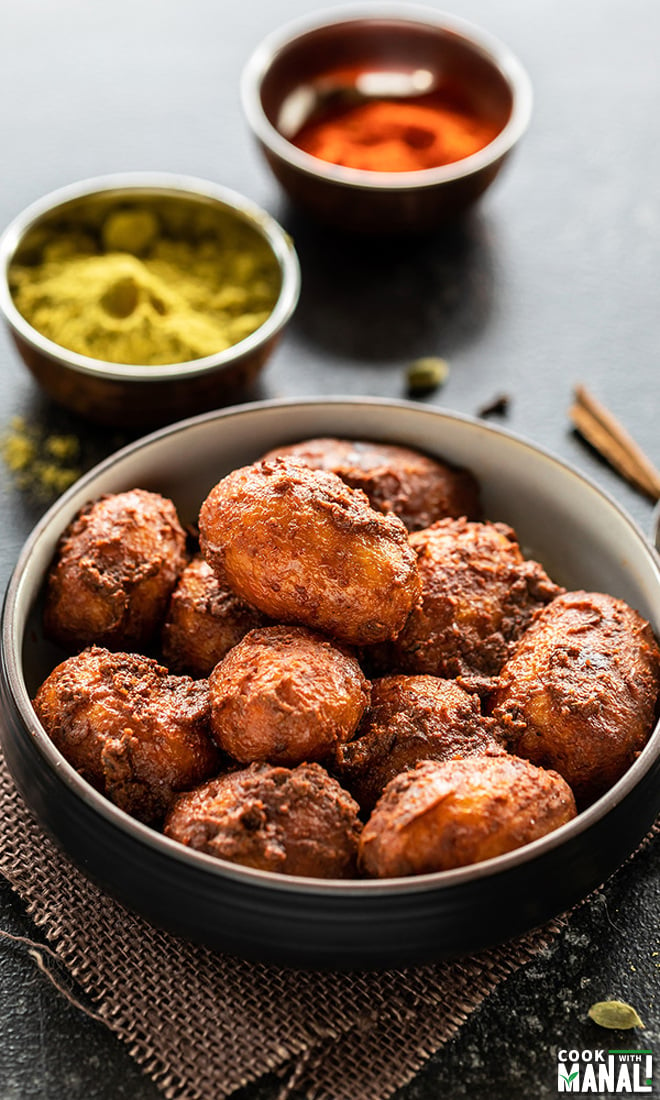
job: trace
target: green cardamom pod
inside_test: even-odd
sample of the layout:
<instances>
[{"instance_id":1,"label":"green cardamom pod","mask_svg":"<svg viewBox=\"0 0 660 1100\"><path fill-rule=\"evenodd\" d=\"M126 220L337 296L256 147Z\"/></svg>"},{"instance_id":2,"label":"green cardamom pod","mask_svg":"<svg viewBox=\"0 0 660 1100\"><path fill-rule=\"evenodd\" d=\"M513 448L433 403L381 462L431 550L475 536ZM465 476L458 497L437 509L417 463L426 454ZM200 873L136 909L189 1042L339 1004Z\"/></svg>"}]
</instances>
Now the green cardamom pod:
<instances>
[{"instance_id":1,"label":"green cardamom pod","mask_svg":"<svg viewBox=\"0 0 660 1100\"><path fill-rule=\"evenodd\" d=\"M407 389L412 395L432 391L445 383L449 375L450 367L445 359L433 357L424 357L413 361L409 365L406 372Z\"/></svg>"},{"instance_id":2,"label":"green cardamom pod","mask_svg":"<svg viewBox=\"0 0 660 1100\"><path fill-rule=\"evenodd\" d=\"M615 1029L645 1028L635 1009L626 1003L616 1000L594 1003L588 1011L588 1015L595 1023L604 1028Z\"/></svg>"}]
</instances>

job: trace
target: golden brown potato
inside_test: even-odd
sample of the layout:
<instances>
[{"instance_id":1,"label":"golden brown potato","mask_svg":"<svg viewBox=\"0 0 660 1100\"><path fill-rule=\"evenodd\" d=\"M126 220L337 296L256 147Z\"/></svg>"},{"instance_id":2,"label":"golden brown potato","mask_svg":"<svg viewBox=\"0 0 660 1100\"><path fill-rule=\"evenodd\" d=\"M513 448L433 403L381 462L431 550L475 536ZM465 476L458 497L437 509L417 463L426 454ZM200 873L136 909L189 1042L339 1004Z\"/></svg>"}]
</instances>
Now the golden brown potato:
<instances>
[{"instance_id":1,"label":"golden brown potato","mask_svg":"<svg viewBox=\"0 0 660 1100\"><path fill-rule=\"evenodd\" d=\"M252 631L217 665L210 678L212 732L219 745L241 763L267 761L274 764L292 765L325 758L338 743L352 737L369 700L369 685L354 657L334 645L321 635L300 627L274 626Z\"/></svg>"},{"instance_id":2,"label":"golden brown potato","mask_svg":"<svg viewBox=\"0 0 660 1100\"><path fill-rule=\"evenodd\" d=\"M386 513L392 512L401 518L409 531L425 529L440 518L465 516L470 519L479 519L481 515L478 484L469 470L455 467L410 448L391 444L323 437L312 439L275 449L264 456L265 460L288 457L311 468L332 471L351 487L364 490L374 508Z\"/></svg>"},{"instance_id":3,"label":"golden brown potato","mask_svg":"<svg viewBox=\"0 0 660 1100\"><path fill-rule=\"evenodd\" d=\"M452 678L459 676L492 676L498 673L537 609L564 591L552 582L538 562L524 560L513 529L501 523L473 523L462 518L441 520L426 530L411 534L410 543L416 552L422 584L422 597L396 640L368 651L364 657L378 671L396 671Z\"/></svg>"},{"instance_id":4,"label":"golden brown potato","mask_svg":"<svg viewBox=\"0 0 660 1100\"><path fill-rule=\"evenodd\" d=\"M503 754L443 762L425 761L391 781L364 828L359 846L359 866L371 877L392 877L436 872L475 863L495 857L539 838L571 820L576 814L574 798L568 785L557 773L538 768L521 759Z\"/></svg>"},{"instance_id":5,"label":"golden brown potato","mask_svg":"<svg viewBox=\"0 0 660 1100\"><path fill-rule=\"evenodd\" d=\"M378 678L371 684L371 702L354 739L337 747L333 769L342 783L358 801L363 811L371 811L386 785L398 774L408 770L424 759L444 760L481 753L502 751L495 738L495 721L481 714L480 698L466 692L454 681L428 676L400 676Z\"/></svg>"},{"instance_id":6,"label":"golden brown potato","mask_svg":"<svg viewBox=\"0 0 660 1100\"><path fill-rule=\"evenodd\" d=\"M220 858L263 870L308 877L341 878L354 876L360 826L357 803L317 764L302 764L292 770L263 764L254 764L247 769L222 776L177 799L166 821L165 834L180 843Z\"/></svg>"},{"instance_id":7,"label":"golden brown potato","mask_svg":"<svg viewBox=\"0 0 660 1100\"><path fill-rule=\"evenodd\" d=\"M161 821L176 792L195 786L221 769L221 755L209 736L210 707L207 682L173 676L155 661L141 655L111 652L99 647L92 647L58 665L40 687L34 701L35 710L48 735L70 764L89 782L123 810L148 824Z\"/></svg>"},{"instance_id":8,"label":"golden brown potato","mask_svg":"<svg viewBox=\"0 0 660 1100\"><path fill-rule=\"evenodd\" d=\"M409 546L405 527L398 518L375 512L362 492L348 488L335 474L310 469L285 459L255 464L232 472L213 489L202 505L199 520L202 553L223 583L227 583L242 598L275 620L306 625L350 644L365 644L396 636L420 593L414 553Z\"/></svg>"},{"instance_id":9,"label":"golden brown potato","mask_svg":"<svg viewBox=\"0 0 660 1100\"><path fill-rule=\"evenodd\" d=\"M172 590L185 563L185 535L171 500L139 488L128 492L104 496L85 506L61 537L48 577L43 625L49 637L67 649L78 649L92 643L116 649L141 648L149 643L160 628Z\"/></svg>"},{"instance_id":10,"label":"golden brown potato","mask_svg":"<svg viewBox=\"0 0 660 1100\"><path fill-rule=\"evenodd\" d=\"M556 769L572 786L579 804L589 803L611 786L635 759L647 741L656 717L660 675L660 651L647 622L623 601L604 594L579 591L564 594L538 615L502 672L501 685L495 694L493 711L510 740L512 751L538 764Z\"/></svg>"},{"instance_id":11,"label":"golden brown potato","mask_svg":"<svg viewBox=\"0 0 660 1100\"><path fill-rule=\"evenodd\" d=\"M169 667L178 672L185 672L201 678L209 675L215 666L250 630L266 625L268 620L261 612L245 603L229 589L222 586L214 572L201 556L196 556L184 569L172 594L162 633L162 645L163 655Z\"/></svg>"}]
</instances>

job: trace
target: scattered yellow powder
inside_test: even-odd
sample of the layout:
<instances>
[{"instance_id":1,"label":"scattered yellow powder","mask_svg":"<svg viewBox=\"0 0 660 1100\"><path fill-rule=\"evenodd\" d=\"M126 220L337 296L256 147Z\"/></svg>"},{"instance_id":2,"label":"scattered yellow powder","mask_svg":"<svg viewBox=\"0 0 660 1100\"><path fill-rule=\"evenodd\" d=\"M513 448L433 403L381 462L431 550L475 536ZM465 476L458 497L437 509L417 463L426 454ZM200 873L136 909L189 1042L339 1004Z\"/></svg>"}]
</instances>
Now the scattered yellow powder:
<instances>
[{"instance_id":1,"label":"scattered yellow powder","mask_svg":"<svg viewBox=\"0 0 660 1100\"><path fill-rule=\"evenodd\" d=\"M11 421L9 427L0 438L0 453L16 487L43 502L49 501L60 495L76 481L82 472L79 465L80 447L78 439L73 435L49 434L39 427L30 425L21 417L14 417Z\"/></svg>"}]
</instances>

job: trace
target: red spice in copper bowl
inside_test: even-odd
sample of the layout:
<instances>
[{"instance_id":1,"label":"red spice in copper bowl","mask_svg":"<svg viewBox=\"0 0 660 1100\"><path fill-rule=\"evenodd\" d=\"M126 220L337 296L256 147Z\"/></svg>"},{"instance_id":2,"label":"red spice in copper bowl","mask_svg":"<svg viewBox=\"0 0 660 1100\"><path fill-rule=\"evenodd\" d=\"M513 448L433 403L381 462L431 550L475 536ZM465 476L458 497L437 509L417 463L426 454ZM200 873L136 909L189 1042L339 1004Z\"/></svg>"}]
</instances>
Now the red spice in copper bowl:
<instances>
[{"instance_id":1,"label":"red spice in copper bowl","mask_svg":"<svg viewBox=\"0 0 660 1100\"><path fill-rule=\"evenodd\" d=\"M439 90L429 94L401 99L379 98L323 111L321 116L308 121L290 139L298 148L320 159L350 168L379 172L411 172L453 163L471 155L490 143L496 137L498 130L495 121L472 111L470 103L455 92Z\"/></svg>"},{"instance_id":2,"label":"red spice in copper bowl","mask_svg":"<svg viewBox=\"0 0 660 1100\"><path fill-rule=\"evenodd\" d=\"M387 4L376 8L347 9L289 26L267 38L252 55L243 73L242 93L245 115L276 177L292 200L322 219L349 229L371 232L415 231L444 222L462 212L489 186L527 126L531 112L531 89L526 73L507 47L471 25L428 9L406 4ZM418 94L386 91L389 76L403 84L421 74L426 83ZM365 79L377 87L384 80L385 91L364 93Z\"/></svg>"}]
</instances>

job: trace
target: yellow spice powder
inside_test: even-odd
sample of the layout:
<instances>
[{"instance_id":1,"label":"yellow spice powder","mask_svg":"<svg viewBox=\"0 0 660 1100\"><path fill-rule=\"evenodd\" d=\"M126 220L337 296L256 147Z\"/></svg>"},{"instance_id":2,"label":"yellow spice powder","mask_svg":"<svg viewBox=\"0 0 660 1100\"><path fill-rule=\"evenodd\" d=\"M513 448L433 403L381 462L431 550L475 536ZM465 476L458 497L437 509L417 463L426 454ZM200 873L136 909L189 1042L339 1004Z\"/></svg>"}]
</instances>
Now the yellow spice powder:
<instances>
[{"instance_id":1,"label":"yellow spice powder","mask_svg":"<svg viewBox=\"0 0 660 1100\"><path fill-rule=\"evenodd\" d=\"M80 465L80 443L75 435L48 433L39 426L28 424L24 417L13 417L9 426L0 436L0 453L16 488L26 492L39 501L49 501L58 496L77 480L82 471Z\"/></svg>"},{"instance_id":2,"label":"yellow spice powder","mask_svg":"<svg viewBox=\"0 0 660 1100\"><path fill-rule=\"evenodd\" d=\"M145 210L122 210L111 214L102 228L99 245L78 232L52 234L43 246L39 262L12 265L9 282L17 309L39 332L60 345L80 354L116 363L156 365L194 360L227 349L252 333L266 321L277 301L280 277L276 262L262 238L246 236L244 227L224 228L222 236L194 241L171 239L160 234L157 220Z\"/></svg>"}]
</instances>

